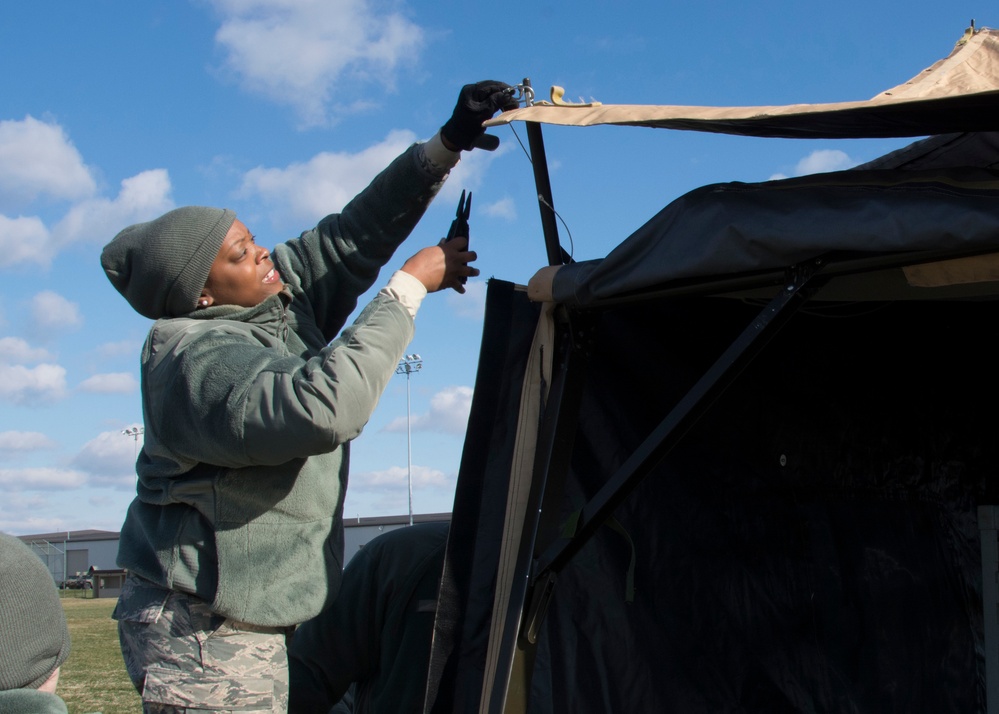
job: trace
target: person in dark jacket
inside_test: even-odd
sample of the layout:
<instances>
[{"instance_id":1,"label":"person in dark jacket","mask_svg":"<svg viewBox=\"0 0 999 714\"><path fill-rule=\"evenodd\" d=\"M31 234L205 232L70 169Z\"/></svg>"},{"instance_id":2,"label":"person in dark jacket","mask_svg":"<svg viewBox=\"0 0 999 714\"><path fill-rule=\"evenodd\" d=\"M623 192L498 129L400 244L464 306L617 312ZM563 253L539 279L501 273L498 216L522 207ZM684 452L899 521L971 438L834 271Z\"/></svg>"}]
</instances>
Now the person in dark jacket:
<instances>
[{"instance_id":1,"label":"person in dark jacket","mask_svg":"<svg viewBox=\"0 0 999 714\"><path fill-rule=\"evenodd\" d=\"M18 538L0 532L0 714L66 714L67 707L56 691L61 666L70 655L70 637L66 619L53 578L40 558Z\"/></svg>"},{"instance_id":2,"label":"person in dark jacket","mask_svg":"<svg viewBox=\"0 0 999 714\"><path fill-rule=\"evenodd\" d=\"M340 592L334 605L298 628L289 650L291 714L321 714L347 712L354 714L415 714L423 710L438 591L449 527L449 523L427 523L392 530L371 540L350 560L344 572Z\"/></svg>"},{"instance_id":3,"label":"person in dark jacket","mask_svg":"<svg viewBox=\"0 0 999 714\"><path fill-rule=\"evenodd\" d=\"M286 634L335 601L343 559L342 511L350 442L361 432L413 334L415 314L426 293L451 288L463 293L462 279L476 274L465 236L421 250L403 264L349 328L342 329L357 302L414 227L461 154L482 142L482 121L513 105L509 85L490 81L464 86L451 118L431 140L409 147L338 213L326 217L314 228L268 252L231 210L189 206L122 230L103 250L101 263L112 284L140 314L155 320L140 357L145 442L137 460L138 487L121 532L118 563L129 572L115 611L126 667L149 712L238 705L244 711L284 711L287 704Z\"/></svg>"}]
</instances>

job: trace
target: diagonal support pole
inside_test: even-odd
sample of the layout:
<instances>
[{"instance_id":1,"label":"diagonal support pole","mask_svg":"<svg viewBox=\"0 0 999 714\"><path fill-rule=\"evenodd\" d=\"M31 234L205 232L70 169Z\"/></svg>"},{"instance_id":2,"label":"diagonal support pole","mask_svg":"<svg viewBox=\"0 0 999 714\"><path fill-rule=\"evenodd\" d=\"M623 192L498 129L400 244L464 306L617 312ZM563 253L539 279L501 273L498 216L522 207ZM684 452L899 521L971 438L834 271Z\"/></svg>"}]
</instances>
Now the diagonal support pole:
<instances>
[{"instance_id":1,"label":"diagonal support pole","mask_svg":"<svg viewBox=\"0 0 999 714\"><path fill-rule=\"evenodd\" d=\"M654 469L768 342L826 280L820 273L826 263L821 258L789 268L784 288L761 312L687 393L646 439L618 469L598 492L582 509L574 537L554 543L537 561L532 583L550 582L643 479ZM525 631L536 632L551 594L549 587L548 598L536 603L525 619Z\"/></svg>"}]
</instances>

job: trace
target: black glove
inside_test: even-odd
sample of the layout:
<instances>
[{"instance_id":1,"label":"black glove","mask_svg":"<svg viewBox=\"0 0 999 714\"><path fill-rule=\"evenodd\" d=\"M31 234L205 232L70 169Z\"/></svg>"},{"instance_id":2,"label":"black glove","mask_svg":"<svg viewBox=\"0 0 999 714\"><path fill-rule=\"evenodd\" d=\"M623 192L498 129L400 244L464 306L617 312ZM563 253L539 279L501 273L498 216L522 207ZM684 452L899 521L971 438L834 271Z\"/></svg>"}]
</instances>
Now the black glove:
<instances>
[{"instance_id":1,"label":"black glove","mask_svg":"<svg viewBox=\"0 0 999 714\"><path fill-rule=\"evenodd\" d=\"M473 148L483 148L493 151L498 145L498 139L490 135L486 135L482 123L491 118L497 111L517 108L519 104L514 98L515 88L502 82L489 80L466 85L462 89L452 116L441 128L442 137L459 149L467 151Z\"/></svg>"}]
</instances>

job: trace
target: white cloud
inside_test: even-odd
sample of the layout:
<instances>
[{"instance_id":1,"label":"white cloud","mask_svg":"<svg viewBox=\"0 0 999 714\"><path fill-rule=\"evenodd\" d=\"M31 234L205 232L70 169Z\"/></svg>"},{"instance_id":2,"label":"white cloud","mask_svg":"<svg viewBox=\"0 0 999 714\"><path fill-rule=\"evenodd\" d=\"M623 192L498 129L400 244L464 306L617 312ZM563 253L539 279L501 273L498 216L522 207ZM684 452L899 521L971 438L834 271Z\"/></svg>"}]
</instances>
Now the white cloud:
<instances>
[{"instance_id":1,"label":"white cloud","mask_svg":"<svg viewBox=\"0 0 999 714\"><path fill-rule=\"evenodd\" d=\"M78 329L83 323L83 319L77 304L52 291L43 291L32 298L30 305L30 310L33 328L45 333L56 330Z\"/></svg>"},{"instance_id":2,"label":"white cloud","mask_svg":"<svg viewBox=\"0 0 999 714\"><path fill-rule=\"evenodd\" d=\"M41 362L53 359L46 349L31 347L29 343L21 338L11 337L0 338L0 362L18 364Z\"/></svg>"},{"instance_id":3,"label":"white cloud","mask_svg":"<svg viewBox=\"0 0 999 714\"><path fill-rule=\"evenodd\" d=\"M143 439L141 433L137 439L124 434L120 431L103 432L86 444L71 461L71 465L92 476L92 484L124 488L135 487L135 464L137 450L141 448Z\"/></svg>"},{"instance_id":4,"label":"white cloud","mask_svg":"<svg viewBox=\"0 0 999 714\"><path fill-rule=\"evenodd\" d=\"M506 197L485 206L482 212L487 216L507 219L510 220L515 220L517 216L516 208L512 198Z\"/></svg>"},{"instance_id":5,"label":"white cloud","mask_svg":"<svg viewBox=\"0 0 999 714\"><path fill-rule=\"evenodd\" d=\"M132 373L105 373L91 376L79 384L79 390L84 392L106 394L127 394L135 392L140 385Z\"/></svg>"},{"instance_id":6,"label":"white cloud","mask_svg":"<svg viewBox=\"0 0 999 714\"><path fill-rule=\"evenodd\" d=\"M473 391L471 387L463 386L452 386L444 389L434 395L431 400L429 413L411 416L410 428L414 431L433 431L457 434L465 434ZM407 428L407 417L399 417L384 427L384 431L395 432L404 432Z\"/></svg>"},{"instance_id":7,"label":"white cloud","mask_svg":"<svg viewBox=\"0 0 999 714\"><path fill-rule=\"evenodd\" d=\"M463 153L459 164L453 168L448 179L438 196L437 200L457 203L463 189L474 190L482 184L483 177L493 162L513 149L509 143L503 143L498 149L492 152L480 150ZM480 213L473 191L473 204L472 221ZM474 233L474 222L471 229Z\"/></svg>"},{"instance_id":8,"label":"white cloud","mask_svg":"<svg viewBox=\"0 0 999 714\"><path fill-rule=\"evenodd\" d=\"M142 344L142 340L132 339L121 340L121 341L105 343L99 346L96 350L97 354L103 358L110 358L124 356L133 356L139 353Z\"/></svg>"},{"instance_id":9,"label":"white cloud","mask_svg":"<svg viewBox=\"0 0 999 714\"><path fill-rule=\"evenodd\" d=\"M373 178L418 138L412 131L397 130L389 133L384 140L357 153L337 152L323 152L304 162L291 164L283 168L258 167L245 172L238 195L242 199L255 200L269 211L272 223L277 226L314 223L327 214L337 212L370 183ZM456 204L462 190L470 190L478 187L492 162L508 150L503 147L494 152L478 151L464 153L435 201ZM444 235L446 226L442 226L440 236Z\"/></svg>"},{"instance_id":10,"label":"white cloud","mask_svg":"<svg viewBox=\"0 0 999 714\"><path fill-rule=\"evenodd\" d=\"M856 164L846 153L840 150L818 150L813 152L799 162L796 167L796 175L806 175L847 169Z\"/></svg>"},{"instance_id":11,"label":"white cloud","mask_svg":"<svg viewBox=\"0 0 999 714\"><path fill-rule=\"evenodd\" d=\"M343 89L349 82L378 83L392 87L398 67L410 67L424 44L423 30L399 13L380 14L369 0L213 0L213 5L223 18L215 40L225 51L225 67L237 77L246 89L295 107L304 123L313 125L325 123L336 98L343 94Z\"/></svg>"},{"instance_id":12,"label":"white cloud","mask_svg":"<svg viewBox=\"0 0 999 714\"><path fill-rule=\"evenodd\" d=\"M346 203L369 184L371 180L408 146L415 141L415 135L407 131L396 131L389 134L383 141L356 154L323 152L317 155L308 162L292 164L285 168L255 168L245 174L240 192L243 198L257 198L273 212L275 222L314 223L327 214L341 210Z\"/></svg>"},{"instance_id":13,"label":"white cloud","mask_svg":"<svg viewBox=\"0 0 999 714\"><path fill-rule=\"evenodd\" d=\"M77 470L40 467L42 468L0 469L0 488L18 491L25 490L40 490L73 488L83 486L87 479L85 474Z\"/></svg>"},{"instance_id":14,"label":"white cloud","mask_svg":"<svg viewBox=\"0 0 999 714\"><path fill-rule=\"evenodd\" d=\"M55 244L60 247L82 241L104 244L113 238L122 228L137 222L151 220L174 207L170 197L171 185L168 172L164 169L152 169L123 180L118 196L112 199L104 198L94 198L75 204L52 229L52 237Z\"/></svg>"},{"instance_id":15,"label":"white cloud","mask_svg":"<svg viewBox=\"0 0 999 714\"><path fill-rule=\"evenodd\" d=\"M0 214L0 268L8 268L22 264L31 263L47 267L62 248L80 241L106 243L124 227L133 223L151 219L174 207L170 195L171 186L167 170L157 169L143 172L121 182L121 190L116 198L111 199L99 197L88 198L71 207L66 214L50 231L38 217L9 218Z\"/></svg>"},{"instance_id":16,"label":"white cloud","mask_svg":"<svg viewBox=\"0 0 999 714\"><path fill-rule=\"evenodd\" d=\"M10 365L0 364L0 399L18 404L51 403L66 395L66 371L62 366L51 364L41 364L31 368L20 365Z\"/></svg>"},{"instance_id":17,"label":"white cloud","mask_svg":"<svg viewBox=\"0 0 999 714\"><path fill-rule=\"evenodd\" d=\"M49 231L38 217L27 217L9 218L0 214L0 267L9 267L24 263L32 263L42 266L48 266L53 256Z\"/></svg>"},{"instance_id":18,"label":"white cloud","mask_svg":"<svg viewBox=\"0 0 999 714\"><path fill-rule=\"evenodd\" d=\"M355 474L351 474L350 489L360 491L391 491L408 486L408 472L407 467L403 466ZM446 487L451 485L454 479L447 476L443 471L423 466L413 465L412 472L414 489L418 487Z\"/></svg>"},{"instance_id":19,"label":"white cloud","mask_svg":"<svg viewBox=\"0 0 999 714\"><path fill-rule=\"evenodd\" d=\"M12 452L21 453L51 449L57 444L45 435L39 432L13 431L0 432L0 452Z\"/></svg>"},{"instance_id":20,"label":"white cloud","mask_svg":"<svg viewBox=\"0 0 999 714\"><path fill-rule=\"evenodd\" d=\"M345 513L368 514L366 515L406 513L408 497L407 468L403 466L376 471L351 473L351 482L345 505ZM415 513L444 512L451 510L457 474L448 474L440 470L413 464L413 508Z\"/></svg>"},{"instance_id":21,"label":"white cloud","mask_svg":"<svg viewBox=\"0 0 999 714\"><path fill-rule=\"evenodd\" d=\"M96 183L88 168L83 163L82 158L59 125L40 121L28 115L23 121L0 121L0 195L6 196L5 201L15 200L30 201L40 196L58 199L76 200L92 195L96 189Z\"/></svg>"},{"instance_id":22,"label":"white cloud","mask_svg":"<svg viewBox=\"0 0 999 714\"><path fill-rule=\"evenodd\" d=\"M52 515L52 511L60 494L56 491L19 491L7 490L0 499L0 531L18 534L32 534L47 533L67 530L66 522L58 516ZM0 489L4 488L0 483Z\"/></svg>"},{"instance_id":23,"label":"white cloud","mask_svg":"<svg viewBox=\"0 0 999 714\"><path fill-rule=\"evenodd\" d=\"M46 350L31 347L29 343L22 339L13 337L0 338L0 400L20 404L50 403L64 397L66 389L66 370L60 366L49 362L51 356ZM39 362L33 368L24 365Z\"/></svg>"},{"instance_id":24,"label":"white cloud","mask_svg":"<svg viewBox=\"0 0 999 714\"><path fill-rule=\"evenodd\" d=\"M0 499L0 530L18 534L37 534L96 528L111 531L119 531L131 495L120 490L110 491L88 491L91 495L86 497L78 490L55 488L35 491L5 491Z\"/></svg>"},{"instance_id":25,"label":"white cloud","mask_svg":"<svg viewBox=\"0 0 999 714\"><path fill-rule=\"evenodd\" d=\"M126 225L154 217L172 208L169 177L164 169L146 171L122 181L119 195L114 198L96 197L97 183L81 156L58 124L43 122L28 116L22 121L0 121L0 210L18 209L39 198L73 202L66 215L50 229L40 217L27 215L0 215L0 268L32 263L47 267L61 247L83 240L105 243Z\"/></svg>"},{"instance_id":26,"label":"white cloud","mask_svg":"<svg viewBox=\"0 0 999 714\"><path fill-rule=\"evenodd\" d=\"M446 294L446 303L454 312L459 317L482 320L484 318L487 283L483 280L469 280L465 286L465 293L463 294L450 290Z\"/></svg>"},{"instance_id":27,"label":"white cloud","mask_svg":"<svg viewBox=\"0 0 999 714\"><path fill-rule=\"evenodd\" d=\"M797 163L793 172L793 176L803 176L818 173L824 173L849 169L859 163L842 151L833 149L834 150L817 150L812 152ZM785 173L774 173L769 180L778 180L788 178Z\"/></svg>"}]
</instances>

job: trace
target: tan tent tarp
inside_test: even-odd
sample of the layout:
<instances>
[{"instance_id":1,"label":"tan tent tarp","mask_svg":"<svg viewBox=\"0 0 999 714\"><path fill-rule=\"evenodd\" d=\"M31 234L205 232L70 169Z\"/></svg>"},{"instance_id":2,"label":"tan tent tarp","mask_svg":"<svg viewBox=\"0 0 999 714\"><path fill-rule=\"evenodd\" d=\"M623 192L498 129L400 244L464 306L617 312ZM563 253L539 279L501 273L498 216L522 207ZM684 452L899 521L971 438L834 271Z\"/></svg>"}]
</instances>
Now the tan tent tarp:
<instances>
[{"instance_id":1,"label":"tan tent tarp","mask_svg":"<svg viewBox=\"0 0 999 714\"><path fill-rule=\"evenodd\" d=\"M486 124L492 126L521 121L570 126L626 125L755 136L797 138L863 138L919 136L948 133L995 130L999 99L999 30L969 29L949 55L902 84L882 92L870 100L838 103L743 107L710 107L663 105L573 105L558 101L559 92L553 91L553 103L546 102L503 113Z\"/></svg>"}]
</instances>

